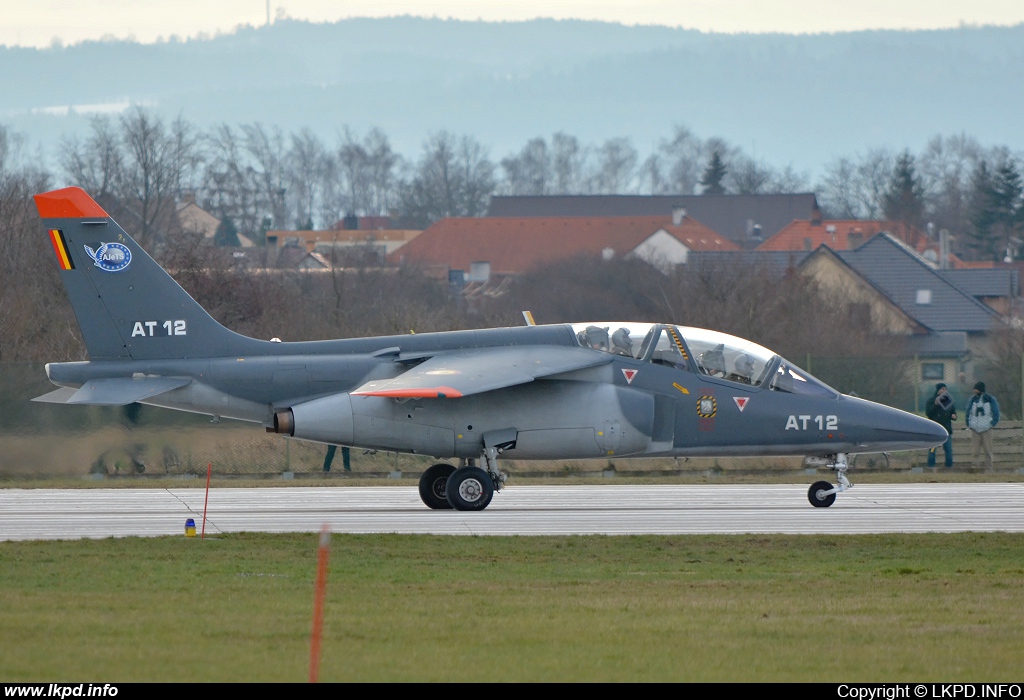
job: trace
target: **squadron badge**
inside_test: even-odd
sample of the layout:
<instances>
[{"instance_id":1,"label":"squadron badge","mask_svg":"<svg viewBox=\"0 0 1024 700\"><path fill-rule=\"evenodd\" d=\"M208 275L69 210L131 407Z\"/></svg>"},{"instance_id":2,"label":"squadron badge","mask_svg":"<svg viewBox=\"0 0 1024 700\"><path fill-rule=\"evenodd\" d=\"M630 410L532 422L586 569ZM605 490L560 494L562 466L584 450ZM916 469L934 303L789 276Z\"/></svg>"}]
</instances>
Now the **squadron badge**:
<instances>
[{"instance_id":1,"label":"squadron badge","mask_svg":"<svg viewBox=\"0 0 1024 700\"><path fill-rule=\"evenodd\" d=\"M94 264L102 270L109 272L117 272L125 270L130 264L131 260L131 252L125 245L115 242L113 243L101 243L100 247L95 251L88 246L83 246L86 252L94 262Z\"/></svg>"}]
</instances>

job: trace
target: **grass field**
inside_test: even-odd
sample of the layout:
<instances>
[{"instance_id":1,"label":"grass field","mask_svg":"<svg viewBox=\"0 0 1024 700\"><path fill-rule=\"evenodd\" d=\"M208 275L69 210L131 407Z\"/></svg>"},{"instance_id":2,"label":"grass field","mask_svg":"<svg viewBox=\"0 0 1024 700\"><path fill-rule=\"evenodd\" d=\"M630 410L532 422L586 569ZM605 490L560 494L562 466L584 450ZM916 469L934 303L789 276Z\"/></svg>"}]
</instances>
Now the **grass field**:
<instances>
[{"instance_id":1,"label":"grass field","mask_svg":"<svg viewBox=\"0 0 1024 700\"><path fill-rule=\"evenodd\" d=\"M333 536L320 677L321 681L1019 681L1024 657L1024 534L986 534L851 536L535 537ZM0 542L0 681L302 681L307 678L317 535L238 534L203 540L182 537L41 542Z\"/></svg>"}]
</instances>

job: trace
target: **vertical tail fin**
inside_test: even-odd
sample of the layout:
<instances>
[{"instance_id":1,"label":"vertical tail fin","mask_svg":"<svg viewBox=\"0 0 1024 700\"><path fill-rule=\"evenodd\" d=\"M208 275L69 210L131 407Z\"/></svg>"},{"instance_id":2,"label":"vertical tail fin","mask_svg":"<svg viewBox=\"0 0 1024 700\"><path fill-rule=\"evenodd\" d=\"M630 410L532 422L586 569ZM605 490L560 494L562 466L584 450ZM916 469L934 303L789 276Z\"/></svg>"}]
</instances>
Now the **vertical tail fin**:
<instances>
[{"instance_id":1,"label":"vertical tail fin","mask_svg":"<svg viewBox=\"0 0 1024 700\"><path fill-rule=\"evenodd\" d=\"M62 280L71 302L91 359L170 359L223 356L239 354L260 354L264 342L239 335L219 324L179 285L81 188L70 187L37 195L33 198L48 231Z\"/></svg>"}]
</instances>

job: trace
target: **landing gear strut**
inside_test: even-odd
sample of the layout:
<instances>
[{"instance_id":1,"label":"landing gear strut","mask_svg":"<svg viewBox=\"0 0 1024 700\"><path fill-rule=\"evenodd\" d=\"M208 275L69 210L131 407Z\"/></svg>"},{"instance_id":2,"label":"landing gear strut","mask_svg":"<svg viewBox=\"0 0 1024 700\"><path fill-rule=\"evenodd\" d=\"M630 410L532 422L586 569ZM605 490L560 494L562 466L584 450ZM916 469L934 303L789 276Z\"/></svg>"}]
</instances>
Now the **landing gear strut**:
<instances>
[{"instance_id":1,"label":"landing gear strut","mask_svg":"<svg viewBox=\"0 0 1024 700\"><path fill-rule=\"evenodd\" d=\"M842 453L823 457L807 457L804 464L815 466L824 466L835 471L838 485L834 486L826 481L818 481L811 485L808 491L808 499L812 506L820 508L826 508L832 505L836 499L836 495L852 487L852 483L847 479L846 474L848 467L847 457L846 453Z\"/></svg>"}]
</instances>

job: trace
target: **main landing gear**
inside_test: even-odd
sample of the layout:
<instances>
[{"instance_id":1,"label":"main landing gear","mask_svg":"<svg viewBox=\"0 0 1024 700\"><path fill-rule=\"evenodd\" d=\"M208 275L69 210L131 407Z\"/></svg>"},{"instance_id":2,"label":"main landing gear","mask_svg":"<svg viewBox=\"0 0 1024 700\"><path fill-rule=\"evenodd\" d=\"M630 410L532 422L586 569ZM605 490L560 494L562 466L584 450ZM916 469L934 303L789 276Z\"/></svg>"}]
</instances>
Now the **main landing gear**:
<instances>
[{"instance_id":1,"label":"main landing gear","mask_svg":"<svg viewBox=\"0 0 1024 700\"><path fill-rule=\"evenodd\" d=\"M808 491L808 499L812 506L820 508L827 508L835 502L837 494L853 487L845 475L848 468L847 455L843 453L823 457L809 457L805 459L805 464L812 466L824 466L837 472L838 485L834 486L827 481L818 481L812 484Z\"/></svg>"},{"instance_id":2,"label":"main landing gear","mask_svg":"<svg viewBox=\"0 0 1024 700\"><path fill-rule=\"evenodd\" d=\"M483 460L486 470L477 466L477 460L461 459L459 468L445 463L436 464L428 468L420 478L419 487L420 496L425 505L432 509L453 509L461 511L482 511L489 505L495 492L502 489L507 476L497 469L497 449L489 447L484 451Z\"/></svg>"}]
</instances>

